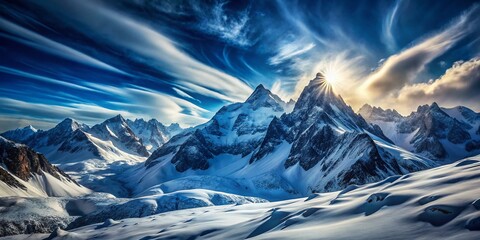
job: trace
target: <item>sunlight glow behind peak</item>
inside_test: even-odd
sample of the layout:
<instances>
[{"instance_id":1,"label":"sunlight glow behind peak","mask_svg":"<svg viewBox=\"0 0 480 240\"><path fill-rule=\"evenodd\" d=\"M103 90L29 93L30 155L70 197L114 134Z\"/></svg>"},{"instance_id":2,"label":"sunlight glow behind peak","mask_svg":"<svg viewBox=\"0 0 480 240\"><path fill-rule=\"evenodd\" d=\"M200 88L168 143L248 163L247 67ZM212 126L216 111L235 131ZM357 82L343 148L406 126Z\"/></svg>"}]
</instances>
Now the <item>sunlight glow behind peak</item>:
<instances>
[{"instance_id":1,"label":"sunlight glow behind peak","mask_svg":"<svg viewBox=\"0 0 480 240\"><path fill-rule=\"evenodd\" d=\"M336 71L332 68L326 68L326 69L322 71L322 73L324 77L324 79L328 84L333 86L334 85L339 82L340 78L341 78L340 73Z\"/></svg>"}]
</instances>

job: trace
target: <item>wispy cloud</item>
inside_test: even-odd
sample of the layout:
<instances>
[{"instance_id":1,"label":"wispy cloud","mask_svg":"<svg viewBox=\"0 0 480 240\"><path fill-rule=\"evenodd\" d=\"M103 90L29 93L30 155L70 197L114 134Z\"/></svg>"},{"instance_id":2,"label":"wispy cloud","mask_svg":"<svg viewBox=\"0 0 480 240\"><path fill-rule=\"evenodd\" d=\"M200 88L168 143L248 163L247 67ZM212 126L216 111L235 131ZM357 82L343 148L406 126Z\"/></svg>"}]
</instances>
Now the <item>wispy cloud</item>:
<instances>
[{"instance_id":1,"label":"wispy cloud","mask_svg":"<svg viewBox=\"0 0 480 240\"><path fill-rule=\"evenodd\" d=\"M44 76L37 74L27 72L16 69L0 66L0 72L8 73L9 74L27 78L35 80L44 82L58 85L75 89L90 91L99 92L99 91L95 89L89 88L85 86L56 79Z\"/></svg>"},{"instance_id":2,"label":"wispy cloud","mask_svg":"<svg viewBox=\"0 0 480 240\"><path fill-rule=\"evenodd\" d=\"M37 122L47 122L52 124L61 120L66 117L71 117L89 124L95 124L117 114L121 114L128 118L149 118L153 117L164 123L171 123L176 122L186 126L196 125L207 121L208 119L203 116L210 115L210 111L202 108L188 101L159 92L132 85L122 88L106 85L94 83L86 83L92 88L115 96L118 100L108 100L101 102L93 103L66 101L65 103L53 104L28 102L11 98L4 97L0 98L0 106L3 114L7 114L11 117L17 117L28 116L37 120ZM120 100L125 98L125 102Z\"/></svg>"},{"instance_id":3,"label":"wispy cloud","mask_svg":"<svg viewBox=\"0 0 480 240\"><path fill-rule=\"evenodd\" d=\"M383 33L382 39L383 41L386 45L389 51L391 52L395 51L397 47L395 37L393 33L393 29L394 25L396 22L397 18L397 14L399 10L400 5L402 4L402 0L396 0L393 6L386 16L383 23L382 33Z\"/></svg>"},{"instance_id":4,"label":"wispy cloud","mask_svg":"<svg viewBox=\"0 0 480 240\"><path fill-rule=\"evenodd\" d=\"M56 42L20 26L10 22L4 19L0 18L0 28L12 34L9 38L14 38L18 41L35 48L67 59L91 66L110 71L122 74L128 75L127 73L101 61L96 59L70 47L60 43Z\"/></svg>"},{"instance_id":5,"label":"wispy cloud","mask_svg":"<svg viewBox=\"0 0 480 240\"><path fill-rule=\"evenodd\" d=\"M204 32L218 37L231 44L241 46L250 46L256 41L249 36L249 30L248 25L250 10L249 8L239 12L229 13L225 10L225 5L229 2L225 1L221 1L216 3L213 7L196 6L196 13L201 19L198 25L199 29Z\"/></svg>"},{"instance_id":6,"label":"wispy cloud","mask_svg":"<svg viewBox=\"0 0 480 240\"><path fill-rule=\"evenodd\" d=\"M135 60L152 66L174 78L176 84L187 87L195 86L198 93L209 97L215 97L228 102L242 101L251 93L252 89L242 81L210 66L204 64L193 58L178 48L178 44L147 25L121 14L98 3L85 1L72 2L58 1L40 1L36 3L65 20L68 24L87 35L91 36L98 41L115 46ZM98 23L108 23L108 28L101 27ZM85 19L86 15L93 16Z\"/></svg>"},{"instance_id":7,"label":"wispy cloud","mask_svg":"<svg viewBox=\"0 0 480 240\"><path fill-rule=\"evenodd\" d=\"M295 57L303 54L314 48L316 45L313 43L305 43L302 41L294 41L296 42L285 43L287 44L282 44L279 49L277 54L269 59L270 64L275 65L279 64L286 60L290 60Z\"/></svg>"},{"instance_id":8,"label":"wispy cloud","mask_svg":"<svg viewBox=\"0 0 480 240\"><path fill-rule=\"evenodd\" d=\"M200 102L199 100L193 97L184 91L181 90L177 88L173 87L172 89L180 96L188 99L194 100L198 102Z\"/></svg>"}]
</instances>

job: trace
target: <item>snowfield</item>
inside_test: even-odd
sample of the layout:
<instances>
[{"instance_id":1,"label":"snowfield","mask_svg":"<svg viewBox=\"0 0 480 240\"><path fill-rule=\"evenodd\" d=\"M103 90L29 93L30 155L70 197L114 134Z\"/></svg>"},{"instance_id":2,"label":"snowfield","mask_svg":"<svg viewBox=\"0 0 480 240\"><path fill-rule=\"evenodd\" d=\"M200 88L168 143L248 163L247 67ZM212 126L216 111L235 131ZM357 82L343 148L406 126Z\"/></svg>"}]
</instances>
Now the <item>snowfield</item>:
<instances>
[{"instance_id":1,"label":"snowfield","mask_svg":"<svg viewBox=\"0 0 480 240\"><path fill-rule=\"evenodd\" d=\"M200 189L179 191L173 193L147 196L136 198L115 198L113 195L105 193L94 193L89 195L77 197L0 197L0 236L5 236L17 234L34 233L49 233L54 231L58 227L65 229L73 228L95 223L102 223L110 219L120 220L121 219L137 217L144 217L160 213L184 209L220 205L234 204L237 205L268 202L262 199Z\"/></svg>"},{"instance_id":2,"label":"snowfield","mask_svg":"<svg viewBox=\"0 0 480 240\"><path fill-rule=\"evenodd\" d=\"M479 239L480 231L480 155L462 160L452 164L402 176L393 176L376 183L360 186L350 186L342 191L320 194L314 194L306 198L267 203L250 204L238 206L234 204L223 206L215 206L168 212L141 218L124 219L115 221L108 219L103 222L66 231L59 230L50 235L54 239L219 239L374 239ZM48 235L42 234L15 236L15 239L42 239Z\"/></svg>"}]
</instances>

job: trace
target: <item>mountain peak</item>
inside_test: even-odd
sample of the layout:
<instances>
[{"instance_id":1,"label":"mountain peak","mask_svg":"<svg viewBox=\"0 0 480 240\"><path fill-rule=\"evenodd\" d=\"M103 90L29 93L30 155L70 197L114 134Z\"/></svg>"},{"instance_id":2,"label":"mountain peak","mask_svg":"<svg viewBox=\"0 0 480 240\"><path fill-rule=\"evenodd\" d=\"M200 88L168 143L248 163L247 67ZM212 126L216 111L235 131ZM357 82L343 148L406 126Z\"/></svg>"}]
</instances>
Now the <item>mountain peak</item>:
<instances>
[{"instance_id":1,"label":"mountain peak","mask_svg":"<svg viewBox=\"0 0 480 240\"><path fill-rule=\"evenodd\" d=\"M256 88L253 93L249 96L245 103L249 104L253 106L253 109L257 109L261 107L271 107L277 111L281 111L285 110L283 109L286 103L282 100L278 96L274 94L269 90L265 88L262 84L261 84L256 87Z\"/></svg>"},{"instance_id":2,"label":"mountain peak","mask_svg":"<svg viewBox=\"0 0 480 240\"><path fill-rule=\"evenodd\" d=\"M266 88L262 85L264 84L260 84L255 88L258 89L264 89Z\"/></svg>"},{"instance_id":3,"label":"mountain peak","mask_svg":"<svg viewBox=\"0 0 480 240\"><path fill-rule=\"evenodd\" d=\"M38 132L36 131L38 130L31 125L27 125L29 126L26 126L22 129L25 130L30 130L34 132Z\"/></svg>"},{"instance_id":4,"label":"mountain peak","mask_svg":"<svg viewBox=\"0 0 480 240\"><path fill-rule=\"evenodd\" d=\"M179 128L180 129L181 128L179 124L177 123L172 123L167 127L170 128Z\"/></svg>"},{"instance_id":5,"label":"mountain peak","mask_svg":"<svg viewBox=\"0 0 480 240\"><path fill-rule=\"evenodd\" d=\"M271 94L272 93L261 84L257 86L254 91L248 98L245 102L252 102L256 101L261 98L263 98Z\"/></svg>"},{"instance_id":6,"label":"mountain peak","mask_svg":"<svg viewBox=\"0 0 480 240\"><path fill-rule=\"evenodd\" d=\"M106 120L105 122L124 122L125 120L121 114L119 114L111 118Z\"/></svg>"},{"instance_id":7,"label":"mountain peak","mask_svg":"<svg viewBox=\"0 0 480 240\"><path fill-rule=\"evenodd\" d=\"M55 126L54 129L65 129L74 131L80 127L79 123L74 120L75 119L69 118L65 118L65 119Z\"/></svg>"},{"instance_id":8,"label":"mountain peak","mask_svg":"<svg viewBox=\"0 0 480 240\"><path fill-rule=\"evenodd\" d=\"M358 113L359 112L369 112L373 110L373 107L370 105L366 103L359 109Z\"/></svg>"},{"instance_id":9,"label":"mountain peak","mask_svg":"<svg viewBox=\"0 0 480 240\"><path fill-rule=\"evenodd\" d=\"M311 108L315 106L325 106L329 104L340 105L345 105L342 99L334 93L332 88L326 81L321 73L317 73L316 78L312 79L309 83L303 90L297 102L298 104L295 105L296 108Z\"/></svg>"},{"instance_id":10,"label":"mountain peak","mask_svg":"<svg viewBox=\"0 0 480 240\"><path fill-rule=\"evenodd\" d=\"M365 104L359 109L358 114L359 114L364 118L370 120L368 121L379 120L389 122L395 121L404 117L400 114L394 109L384 109L380 107L378 107L372 106L368 104Z\"/></svg>"}]
</instances>

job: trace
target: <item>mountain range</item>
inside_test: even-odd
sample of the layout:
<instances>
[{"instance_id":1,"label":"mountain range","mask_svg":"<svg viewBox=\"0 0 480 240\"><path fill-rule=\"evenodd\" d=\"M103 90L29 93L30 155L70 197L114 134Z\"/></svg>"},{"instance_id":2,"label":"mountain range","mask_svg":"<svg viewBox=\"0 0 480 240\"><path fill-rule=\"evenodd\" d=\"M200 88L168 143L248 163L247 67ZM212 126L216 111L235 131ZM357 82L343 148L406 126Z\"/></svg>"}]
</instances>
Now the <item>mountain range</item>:
<instances>
[{"instance_id":1,"label":"mountain range","mask_svg":"<svg viewBox=\"0 0 480 240\"><path fill-rule=\"evenodd\" d=\"M448 163L467 157L480 154L480 114L475 112L468 108L461 106L450 108L440 108L436 102L429 105L419 106L416 111L405 117L394 110L386 109L364 105L358 112L371 123L380 126L386 136L393 141L396 145L425 157L439 162Z\"/></svg>"},{"instance_id":2,"label":"mountain range","mask_svg":"<svg viewBox=\"0 0 480 240\"><path fill-rule=\"evenodd\" d=\"M293 109L287 113L285 102L262 86L257 87L250 97L243 103L238 103L226 106L219 110L210 121L189 131L174 137L150 156L145 163L145 167L132 169L127 175L135 194L164 193L186 189L202 188L244 195L256 196L272 200L304 196L312 193L336 190L355 184L363 184L383 179L391 175L404 174L433 167L436 163L428 159L408 152L396 146L383 133L379 127L368 123L348 106L341 97L335 94L322 75L317 75L303 91Z\"/></svg>"},{"instance_id":3,"label":"mountain range","mask_svg":"<svg viewBox=\"0 0 480 240\"><path fill-rule=\"evenodd\" d=\"M285 102L260 84L244 102L224 106L206 123L184 130L177 123L166 126L154 119L146 121L142 119L128 120L118 115L91 127L68 118L46 132L29 126L0 134L14 141L25 144L46 156L50 161L69 174L81 184L95 191L111 193L122 197L172 193L176 191L200 188L235 194L259 197L272 200L306 196L312 193L340 190L351 185L359 185L381 180L389 176L405 174L434 167L480 153L480 115L465 107L441 108L436 103L419 107L417 111L405 117L394 111L365 105L356 113L335 93L322 74L318 74L304 89L297 101Z\"/></svg>"},{"instance_id":4,"label":"mountain range","mask_svg":"<svg viewBox=\"0 0 480 240\"><path fill-rule=\"evenodd\" d=\"M183 130L177 123L166 127L154 119L147 121L138 118L134 121L124 119L120 114L91 127L70 118L65 119L53 128L46 131L36 130L30 127L8 131L1 135L11 140L25 144L34 150L43 154L50 161L69 174L80 183L96 191L107 192L120 196L129 196L128 191L116 179L118 174L133 165L144 161L150 154L148 149L152 149L154 145L163 143L173 135Z\"/></svg>"},{"instance_id":5,"label":"mountain range","mask_svg":"<svg viewBox=\"0 0 480 240\"><path fill-rule=\"evenodd\" d=\"M49 130L38 130L30 126L0 133L0 196L16 196L20 199L0 201L0 206L12 206L19 211L24 208L39 209L49 208L53 212L37 215L31 225L18 218L13 210L5 212L9 220L1 221L0 235L53 231L55 226L72 228L105 221L107 225L116 223L111 218L143 217L164 212L197 207L230 204L243 204L285 200L302 197L315 198L321 194L344 189L341 193L365 188L369 194L385 184L391 184L400 178L403 184L413 184L405 177L422 170L434 172L443 165L462 159L480 154L480 114L465 107L443 108L434 103L422 106L408 116L403 116L394 110L364 105L356 114L334 90L319 72L303 90L297 101L286 102L260 84L245 101L224 106L206 123L185 129L176 124L167 126L153 119L147 121L142 119L129 120L117 115L91 127L68 117ZM376 201L385 196L372 194Z\"/></svg>"}]
</instances>

